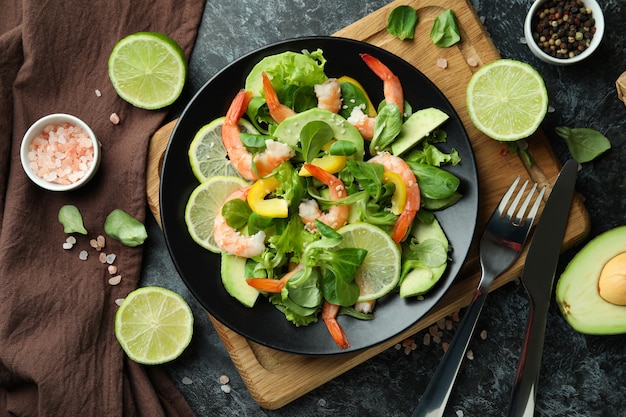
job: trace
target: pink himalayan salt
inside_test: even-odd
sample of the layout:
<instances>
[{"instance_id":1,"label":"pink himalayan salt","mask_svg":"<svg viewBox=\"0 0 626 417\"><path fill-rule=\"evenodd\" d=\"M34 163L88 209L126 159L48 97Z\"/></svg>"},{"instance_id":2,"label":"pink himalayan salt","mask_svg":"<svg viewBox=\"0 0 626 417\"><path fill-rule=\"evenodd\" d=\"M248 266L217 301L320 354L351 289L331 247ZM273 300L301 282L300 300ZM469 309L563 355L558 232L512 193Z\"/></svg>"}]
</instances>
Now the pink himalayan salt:
<instances>
[{"instance_id":1,"label":"pink himalayan salt","mask_svg":"<svg viewBox=\"0 0 626 417\"><path fill-rule=\"evenodd\" d=\"M77 182L86 175L94 160L94 149L93 142L87 133L81 128L69 123L65 123L61 125L49 125L44 128L41 134L34 138L29 147L28 158L30 168L41 178L49 182L67 185Z\"/></svg>"}]
</instances>

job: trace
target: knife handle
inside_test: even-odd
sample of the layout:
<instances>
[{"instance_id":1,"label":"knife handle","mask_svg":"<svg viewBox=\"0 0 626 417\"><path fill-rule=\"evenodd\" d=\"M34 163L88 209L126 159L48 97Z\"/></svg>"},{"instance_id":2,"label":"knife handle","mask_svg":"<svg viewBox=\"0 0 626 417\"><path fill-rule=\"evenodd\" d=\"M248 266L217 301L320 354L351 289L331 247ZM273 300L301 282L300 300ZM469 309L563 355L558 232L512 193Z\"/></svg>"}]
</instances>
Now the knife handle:
<instances>
[{"instance_id":1,"label":"knife handle","mask_svg":"<svg viewBox=\"0 0 626 417\"><path fill-rule=\"evenodd\" d=\"M508 417L532 417L534 413L537 388L540 371L549 303L535 303L532 299L530 303L529 316L524 341L521 351L520 358L515 381L509 406Z\"/></svg>"},{"instance_id":2,"label":"knife handle","mask_svg":"<svg viewBox=\"0 0 626 417\"><path fill-rule=\"evenodd\" d=\"M479 288L467 309L465 314L449 346L411 417L439 417L443 416L447 402L474 330L489 291Z\"/></svg>"}]
</instances>

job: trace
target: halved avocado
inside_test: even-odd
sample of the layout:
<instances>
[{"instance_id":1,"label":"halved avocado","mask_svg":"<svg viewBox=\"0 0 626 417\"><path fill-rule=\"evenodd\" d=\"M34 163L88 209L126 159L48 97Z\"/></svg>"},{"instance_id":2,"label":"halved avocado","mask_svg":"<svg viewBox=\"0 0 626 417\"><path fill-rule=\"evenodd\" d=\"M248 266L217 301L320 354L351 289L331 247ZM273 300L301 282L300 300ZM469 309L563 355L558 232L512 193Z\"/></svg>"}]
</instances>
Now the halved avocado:
<instances>
[{"instance_id":1,"label":"halved avocado","mask_svg":"<svg viewBox=\"0 0 626 417\"><path fill-rule=\"evenodd\" d=\"M447 261L441 265L436 267L429 267L425 265L419 266L410 271L403 279L400 285L400 296L404 298L421 295L429 291L439 280L445 271L447 266ZM449 242L436 218L431 223L427 224L415 221L410 233L414 236L418 243L431 239L435 239L441 243L447 251L449 248Z\"/></svg>"},{"instance_id":2,"label":"halved avocado","mask_svg":"<svg viewBox=\"0 0 626 417\"><path fill-rule=\"evenodd\" d=\"M349 141L354 143L357 149L354 155L349 158L362 161L364 153L364 146L363 139L358 130L342 117L336 114L326 110L318 108L312 108L288 118L278 125L274 133L277 140L292 147L298 147L300 142L300 133L304 126L310 122L315 121L321 121L326 123L332 128L335 139Z\"/></svg>"},{"instance_id":3,"label":"halved avocado","mask_svg":"<svg viewBox=\"0 0 626 417\"><path fill-rule=\"evenodd\" d=\"M408 118L402 126L401 132L391 145L391 150L394 155L398 156L410 149L431 133L435 129L448 120L449 116L441 110L434 108L426 108L415 112Z\"/></svg>"},{"instance_id":4,"label":"halved avocado","mask_svg":"<svg viewBox=\"0 0 626 417\"><path fill-rule=\"evenodd\" d=\"M556 300L563 316L572 328L581 333L599 335L619 334L626 333L626 306L613 304L600 297L598 290L598 281L603 268L611 259L622 253L626 252L626 226L621 226L603 233L589 242L575 255L559 278L556 289Z\"/></svg>"},{"instance_id":5,"label":"halved avocado","mask_svg":"<svg viewBox=\"0 0 626 417\"><path fill-rule=\"evenodd\" d=\"M223 284L228 293L244 305L251 308L255 303L259 295L259 291L246 283L246 265L247 259L233 255L222 253L221 262L221 276Z\"/></svg>"}]
</instances>

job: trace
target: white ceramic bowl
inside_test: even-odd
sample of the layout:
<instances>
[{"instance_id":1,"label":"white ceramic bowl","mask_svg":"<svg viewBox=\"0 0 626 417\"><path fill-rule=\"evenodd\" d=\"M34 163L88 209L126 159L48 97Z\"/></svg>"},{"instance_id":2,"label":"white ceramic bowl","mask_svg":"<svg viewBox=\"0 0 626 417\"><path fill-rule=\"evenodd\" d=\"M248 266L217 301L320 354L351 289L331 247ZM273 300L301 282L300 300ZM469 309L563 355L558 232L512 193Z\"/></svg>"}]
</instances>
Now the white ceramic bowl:
<instances>
[{"instance_id":1,"label":"white ceramic bowl","mask_svg":"<svg viewBox=\"0 0 626 417\"><path fill-rule=\"evenodd\" d=\"M60 113L55 113L43 117L32 124L25 134L21 146L20 153L22 165L29 178L37 185L45 189L53 191L67 191L76 189L81 187L89 181L94 175L98 169L101 158L101 147L95 135L89 126L82 120L72 115ZM90 139L93 145L93 160L87 164L87 168L84 175L80 178L75 180L72 178L68 184L63 184L58 181L46 179L38 174L31 166L31 161L29 155L31 142L41 134L48 125L61 126L66 123L81 128L87 135Z\"/></svg>"},{"instance_id":2,"label":"white ceramic bowl","mask_svg":"<svg viewBox=\"0 0 626 417\"><path fill-rule=\"evenodd\" d=\"M548 54L541 49L533 37L532 23L536 15L548 0L536 0L532 5L526 17L524 28L524 35L528 46L532 53L540 59L545 62L556 65L571 65L582 61L594 53L600 44L603 38L605 27L603 12L600 6L596 0L583 0L584 6L592 11L592 16L595 20L596 31L588 47L581 53L571 58L557 58Z\"/></svg>"}]
</instances>

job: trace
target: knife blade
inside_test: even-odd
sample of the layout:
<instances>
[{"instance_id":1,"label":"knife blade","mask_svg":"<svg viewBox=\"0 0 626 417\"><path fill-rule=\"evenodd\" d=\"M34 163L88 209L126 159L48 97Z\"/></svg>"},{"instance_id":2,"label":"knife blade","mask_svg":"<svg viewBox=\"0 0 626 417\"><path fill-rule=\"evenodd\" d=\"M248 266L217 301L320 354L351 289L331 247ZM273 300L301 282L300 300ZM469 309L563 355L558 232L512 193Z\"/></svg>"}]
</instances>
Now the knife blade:
<instances>
[{"instance_id":1,"label":"knife blade","mask_svg":"<svg viewBox=\"0 0 626 417\"><path fill-rule=\"evenodd\" d=\"M509 406L508 417L529 417L534 415L535 402L541 363L548 309L550 304L552 289L560 252L569 214L579 164L572 159L564 164L551 192L533 236L527 255L522 276L522 282L529 298L530 306L528 320L515 381Z\"/></svg>"}]
</instances>

